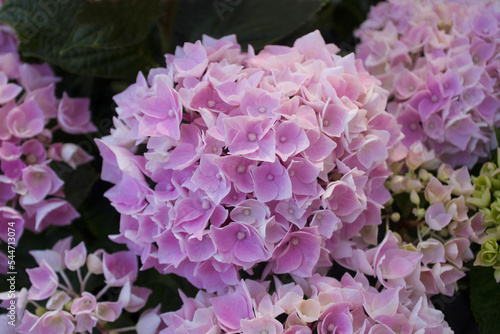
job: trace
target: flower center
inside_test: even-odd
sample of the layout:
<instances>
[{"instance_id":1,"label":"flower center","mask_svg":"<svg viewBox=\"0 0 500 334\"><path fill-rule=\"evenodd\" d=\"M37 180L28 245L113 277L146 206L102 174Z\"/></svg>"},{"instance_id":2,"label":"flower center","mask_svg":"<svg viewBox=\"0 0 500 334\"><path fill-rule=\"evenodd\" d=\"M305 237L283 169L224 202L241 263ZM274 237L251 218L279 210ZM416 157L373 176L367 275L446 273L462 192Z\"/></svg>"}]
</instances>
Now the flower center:
<instances>
[{"instance_id":1,"label":"flower center","mask_svg":"<svg viewBox=\"0 0 500 334\"><path fill-rule=\"evenodd\" d=\"M247 208L243 210L243 214L246 216L250 216L251 212L251 210Z\"/></svg>"},{"instance_id":2,"label":"flower center","mask_svg":"<svg viewBox=\"0 0 500 334\"><path fill-rule=\"evenodd\" d=\"M329 121L327 120L323 120L323 126L327 127L329 125Z\"/></svg>"},{"instance_id":3,"label":"flower center","mask_svg":"<svg viewBox=\"0 0 500 334\"><path fill-rule=\"evenodd\" d=\"M286 142L287 138L285 136L281 136L280 138L280 142L283 142L281 143Z\"/></svg>"},{"instance_id":4,"label":"flower center","mask_svg":"<svg viewBox=\"0 0 500 334\"><path fill-rule=\"evenodd\" d=\"M237 171L239 174L243 174L246 170L245 166L240 165L240 166L237 167Z\"/></svg>"},{"instance_id":5,"label":"flower center","mask_svg":"<svg viewBox=\"0 0 500 334\"><path fill-rule=\"evenodd\" d=\"M175 111L172 109L171 108L168 112L168 116L171 118L173 118L175 115Z\"/></svg>"},{"instance_id":6,"label":"flower center","mask_svg":"<svg viewBox=\"0 0 500 334\"><path fill-rule=\"evenodd\" d=\"M255 133L249 133L248 136L249 141L253 142L254 141L258 138L257 137Z\"/></svg>"},{"instance_id":7,"label":"flower center","mask_svg":"<svg viewBox=\"0 0 500 334\"><path fill-rule=\"evenodd\" d=\"M437 95L432 95L431 100L433 103L439 102L438 101L439 99Z\"/></svg>"},{"instance_id":8,"label":"flower center","mask_svg":"<svg viewBox=\"0 0 500 334\"><path fill-rule=\"evenodd\" d=\"M289 170L289 172L288 172L290 176L294 176L295 172L294 170Z\"/></svg>"},{"instance_id":9,"label":"flower center","mask_svg":"<svg viewBox=\"0 0 500 334\"><path fill-rule=\"evenodd\" d=\"M295 212L293 208L289 208L288 211L288 212L290 215L294 215Z\"/></svg>"},{"instance_id":10,"label":"flower center","mask_svg":"<svg viewBox=\"0 0 500 334\"><path fill-rule=\"evenodd\" d=\"M25 160L26 164L31 165L36 164L37 160L37 156L33 153L29 153L31 154L28 154Z\"/></svg>"},{"instance_id":11,"label":"flower center","mask_svg":"<svg viewBox=\"0 0 500 334\"><path fill-rule=\"evenodd\" d=\"M237 233L237 239L240 240L241 240L245 239L246 235L246 233L242 231L241 231Z\"/></svg>"},{"instance_id":12,"label":"flower center","mask_svg":"<svg viewBox=\"0 0 500 334\"><path fill-rule=\"evenodd\" d=\"M271 181L272 179L273 181L274 177L272 174L268 174L267 176L267 180Z\"/></svg>"},{"instance_id":13,"label":"flower center","mask_svg":"<svg viewBox=\"0 0 500 334\"><path fill-rule=\"evenodd\" d=\"M473 58L473 62L477 64L478 63L480 62L480 57L478 55L474 55Z\"/></svg>"},{"instance_id":14,"label":"flower center","mask_svg":"<svg viewBox=\"0 0 500 334\"><path fill-rule=\"evenodd\" d=\"M211 205L209 201L205 200L202 203L202 208L205 210L207 210L211 208Z\"/></svg>"},{"instance_id":15,"label":"flower center","mask_svg":"<svg viewBox=\"0 0 500 334\"><path fill-rule=\"evenodd\" d=\"M210 100L207 102L207 106L210 108L211 108L215 107L216 103L214 100Z\"/></svg>"},{"instance_id":16,"label":"flower center","mask_svg":"<svg viewBox=\"0 0 500 334\"><path fill-rule=\"evenodd\" d=\"M294 236L291 240L291 244L296 246L297 245L299 244L299 239L295 237Z\"/></svg>"},{"instance_id":17,"label":"flower center","mask_svg":"<svg viewBox=\"0 0 500 334\"><path fill-rule=\"evenodd\" d=\"M40 179L43 178L43 173L41 172L34 172L33 175L36 179Z\"/></svg>"},{"instance_id":18,"label":"flower center","mask_svg":"<svg viewBox=\"0 0 500 334\"><path fill-rule=\"evenodd\" d=\"M258 111L261 113L265 113L266 112L266 108L264 107L259 107Z\"/></svg>"},{"instance_id":19,"label":"flower center","mask_svg":"<svg viewBox=\"0 0 500 334\"><path fill-rule=\"evenodd\" d=\"M414 122L412 122L409 127L410 127L411 130L416 130L417 128L417 124Z\"/></svg>"}]
</instances>

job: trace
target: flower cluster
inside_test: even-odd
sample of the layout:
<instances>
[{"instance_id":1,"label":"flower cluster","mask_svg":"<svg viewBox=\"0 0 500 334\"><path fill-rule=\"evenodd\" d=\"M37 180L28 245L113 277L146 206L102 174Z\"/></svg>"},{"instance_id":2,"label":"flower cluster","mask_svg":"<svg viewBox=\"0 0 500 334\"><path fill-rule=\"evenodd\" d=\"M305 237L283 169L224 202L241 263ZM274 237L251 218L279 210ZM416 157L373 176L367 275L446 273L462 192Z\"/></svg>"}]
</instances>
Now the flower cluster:
<instances>
[{"instance_id":1,"label":"flower cluster","mask_svg":"<svg viewBox=\"0 0 500 334\"><path fill-rule=\"evenodd\" d=\"M318 31L297 39L293 47L268 46L256 56L250 46L248 54L242 53L233 35L217 40L205 36L203 42L187 43L173 55L166 55L167 67L152 70L146 80L140 73L136 83L115 97L118 115L112 135L97 141L103 160L102 178L116 185L105 194L121 215L120 233L113 240L125 243L140 255L146 268L153 266L164 273L175 273L188 278L195 286L214 291L239 282L238 269L249 271L258 263L268 262L265 272L288 273L308 278L319 268L330 268L332 259L349 257L354 248L376 243L381 206L391 197L383 184L390 172L386 164L401 136L395 117L385 112L387 92L380 87L378 80L368 74L353 54L343 57L336 55L338 47L324 42Z\"/></svg>"},{"instance_id":2,"label":"flower cluster","mask_svg":"<svg viewBox=\"0 0 500 334\"><path fill-rule=\"evenodd\" d=\"M476 189L468 202L476 206L483 215L483 225L486 230L481 242L481 249L477 255L474 265L491 266L495 269L494 275L497 282L500 282L500 251L498 243L500 240L500 157L500 149L497 149L497 162L488 162L483 165L477 177L472 177L472 181Z\"/></svg>"},{"instance_id":3,"label":"flower cluster","mask_svg":"<svg viewBox=\"0 0 500 334\"><path fill-rule=\"evenodd\" d=\"M16 315L20 320L17 324L13 333L35 333L39 334L54 333L66 334L75 333L92 333L94 328L108 330L109 324L115 322L120 316L123 310L134 313L140 310L146 303L148 296L153 292L149 289L132 285L137 277L138 269L137 256L129 251L125 251L109 254L100 249L88 255L85 245L81 243L70 249L71 237L57 242L51 250L30 251L39 266L27 270L32 285L27 291L24 287L17 295ZM159 307L143 312L136 325L125 330L135 330L140 334L151 334L160 326ZM84 290L91 276L104 275L105 286L95 294ZM71 271L76 276L80 288L75 290L68 275ZM117 301L109 301L116 296L109 293L109 288L120 289ZM2 293L0 297L8 302L8 293ZM36 307L34 315L27 308L32 305ZM1 305L7 308L8 303ZM0 316L6 318L9 314ZM86 267L86 272L81 270Z\"/></svg>"},{"instance_id":4,"label":"flower cluster","mask_svg":"<svg viewBox=\"0 0 500 334\"><path fill-rule=\"evenodd\" d=\"M386 287L403 286L413 294L421 294L434 295L439 293L451 296L457 290L457 281L464 276L466 269L463 264L473 258L471 243L480 243L483 238L483 213L479 212L472 215L477 210L475 195L477 191L465 166L455 170L450 165L442 164L437 171L437 177L422 168L416 170L420 165L412 165L408 160L415 162L419 160L409 155L406 164L416 168L410 169L403 175L394 175L388 180L387 185L393 195L393 199L386 205L387 220L393 223L386 237L378 246L367 251L356 250L354 255L344 265L368 275L376 276L379 282Z\"/></svg>"},{"instance_id":5,"label":"flower cluster","mask_svg":"<svg viewBox=\"0 0 500 334\"><path fill-rule=\"evenodd\" d=\"M249 280L240 281L238 285L222 294L214 295L199 291L195 299L182 296L184 303L181 309L160 315L167 328L159 333L164 334L184 332L209 333L261 333L284 334L299 333L303 334L354 333L452 333L440 311L434 309L427 297L421 296L412 300L407 297L405 290L398 287L378 290L370 286L365 276L358 274L354 278L345 273L340 281L333 278L316 275L310 278L293 283L284 284L277 279L274 280L275 292L269 293L270 282L260 282Z\"/></svg>"},{"instance_id":6,"label":"flower cluster","mask_svg":"<svg viewBox=\"0 0 500 334\"><path fill-rule=\"evenodd\" d=\"M500 63L500 4L493 0L466 1L438 0L389 0L372 7L368 19L355 34L362 40L357 49L357 55L362 59L369 72L381 80L384 87L391 92L393 98L387 109L396 116L405 136L402 142L408 147L419 140L429 149L433 149L440 160L453 166L466 165L472 167L479 159L491 156L489 152L497 146L492 125L500 125L499 73Z\"/></svg>"},{"instance_id":7,"label":"flower cluster","mask_svg":"<svg viewBox=\"0 0 500 334\"><path fill-rule=\"evenodd\" d=\"M55 83L60 79L55 77L48 64L28 64L21 61L17 49L17 39L11 30L5 26L0 26L0 202L0 223L1 228L0 239L5 242L18 241L25 227L38 233L49 225L66 225L79 216L75 209L65 200L62 190L63 182L49 164L53 161L62 161L73 168L92 159L89 155L78 146L70 143L52 143L53 133L59 129L67 133L76 134L94 131L95 127L90 123L89 99L71 98L64 93L62 99L55 98ZM5 254L0 253L0 272L7 272ZM13 224L16 232L15 238L8 239L8 223Z\"/></svg>"}]
</instances>

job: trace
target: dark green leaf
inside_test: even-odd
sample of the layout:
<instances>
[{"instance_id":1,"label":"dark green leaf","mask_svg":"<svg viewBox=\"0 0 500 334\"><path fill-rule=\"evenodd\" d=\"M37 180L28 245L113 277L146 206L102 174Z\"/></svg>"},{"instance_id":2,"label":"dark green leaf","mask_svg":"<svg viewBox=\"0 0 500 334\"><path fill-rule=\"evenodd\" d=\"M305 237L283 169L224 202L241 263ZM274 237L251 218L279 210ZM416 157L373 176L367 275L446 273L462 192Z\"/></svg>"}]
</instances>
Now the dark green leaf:
<instances>
[{"instance_id":1,"label":"dark green leaf","mask_svg":"<svg viewBox=\"0 0 500 334\"><path fill-rule=\"evenodd\" d=\"M40 58L73 73L102 77L127 79L132 78L141 70L146 70L155 65L152 59L149 34L158 18L160 5L159 0L142 1L138 0L96 2L59 0L44 1L30 0L7 1L0 10L0 21L8 24L14 28L21 42L20 49L23 56Z\"/></svg>"},{"instance_id":2,"label":"dark green leaf","mask_svg":"<svg viewBox=\"0 0 500 334\"><path fill-rule=\"evenodd\" d=\"M500 333L500 309L498 306L498 302L500 299L500 284L496 282L493 275L494 271L491 267L473 267L470 272L470 292L472 309L475 318L479 325L481 333L489 334L492 333Z\"/></svg>"},{"instance_id":3,"label":"dark green leaf","mask_svg":"<svg viewBox=\"0 0 500 334\"><path fill-rule=\"evenodd\" d=\"M292 33L313 17L328 1L322 0L254 0L250 1L238 0L227 1L223 0L206 1L180 0L175 30L177 44L187 41L195 42L204 34L217 38L231 34L237 34L238 42L243 46L250 44L257 50L267 45L277 41Z\"/></svg>"},{"instance_id":4,"label":"dark green leaf","mask_svg":"<svg viewBox=\"0 0 500 334\"><path fill-rule=\"evenodd\" d=\"M154 22L159 14L159 3L156 1L149 1L129 0L120 2L112 1L91 2L89 1L84 2L76 22L77 29L72 32L65 46L62 50L63 53L73 48L78 47L105 48L106 49L136 45L145 40L149 32L149 28L150 22Z\"/></svg>"}]
</instances>

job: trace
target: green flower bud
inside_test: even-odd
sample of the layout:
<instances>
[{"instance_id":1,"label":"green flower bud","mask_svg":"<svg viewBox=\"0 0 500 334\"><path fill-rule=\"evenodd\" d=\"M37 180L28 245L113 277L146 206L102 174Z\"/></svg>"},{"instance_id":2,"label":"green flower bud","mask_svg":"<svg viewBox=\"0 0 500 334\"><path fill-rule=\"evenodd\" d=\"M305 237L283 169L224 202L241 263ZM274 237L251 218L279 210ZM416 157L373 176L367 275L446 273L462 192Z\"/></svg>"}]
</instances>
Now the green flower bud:
<instances>
[{"instance_id":1,"label":"green flower bud","mask_svg":"<svg viewBox=\"0 0 500 334\"><path fill-rule=\"evenodd\" d=\"M45 313L47 312L47 309L43 307L37 307L35 310L35 315L39 317L40 317Z\"/></svg>"},{"instance_id":2,"label":"green flower bud","mask_svg":"<svg viewBox=\"0 0 500 334\"><path fill-rule=\"evenodd\" d=\"M474 191L473 196L466 199L467 204L475 206L479 208L485 208L490 206L491 198L491 194L488 188L486 190L482 192L478 191Z\"/></svg>"},{"instance_id":3,"label":"green flower bud","mask_svg":"<svg viewBox=\"0 0 500 334\"><path fill-rule=\"evenodd\" d=\"M70 311L74 300L71 300L65 304L63 308L67 311Z\"/></svg>"},{"instance_id":4,"label":"green flower bud","mask_svg":"<svg viewBox=\"0 0 500 334\"><path fill-rule=\"evenodd\" d=\"M419 220L423 219L425 217L425 213L427 211L423 208L419 208L419 209L414 208L413 211L413 213L417 218Z\"/></svg>"},{"instance_id":5,"label":"green flower bud","mask_svg":"<svg viewBox=\"0 0 500 334\"><path fill-rule=\"evenodd\" d=\"M420 169L419 173L418 174L419 178L424 182L428 182L432 178L432 174L428 172L428 171L424 169Z\"/></svg>"},{"instance_id":6,"label":"green flower bud","mask_svg":"<svg viewBox=\"0 0 500 334\"><path fill-rule=\"evenodd\" d=\"M498 253L497 251L488 251L482 250L478 253L475 263L474 261L474 265L487 266L487 267L495 265Z\"/></svg>"},{"instance_id":7,"label":"green flower bud","mask_svg":"<svg viewBox=\"0 0 500 334\"><path fill-rule=\"evenodd\" d=\"M495 269L494 273L494 277L497 283L499 283L500 281L500 269Z\"/></svg>"},{"instance_id":8,"label":"green flower bud","mask_svg":"<svg viewBox=\"0 0 500 334\"><path fill-rule=\"evenodd\" d=\"M478 176L474 183L476 186L476 190L479 186L480 189L484 189L488 188L488 189L492 187L491 181L489 177L483 174L479 176Z\"/></svg>"},{"instance_id":9,"label":"green flower bud","mask_svg":"<svg viewBox=\"0 0 500 334\"><path fill-rule=\"evenodd\" d=\"M406 244L401 246L400 245L400 249L411 251L417 252L417 248L412 244Z\"/></svg>"},{"instance_id":10,"label":"green flower bud","mask_svg":"<svg viewBox=\"0 0 500 334\"><path fill-rule=\"evenodd\" d=\"M396 223L400 221L401 217L399 213L397 212L393 212L395 213L392 213L390 217L391 221L395 222Z\"/></svg>"},{"instance_id":11,"label":"green flower bud","mask_svg":"<svg viewBox=\"0 0 500 334\"><path fill-rule=\"evenodd\" d=\"M493 198L500 198L500 190L497 190L493 192Z\"/></svg>"},{"instance_id":12,"label":"green flower bud","mask_svg":"<svg viewBox=\"0 0 500 334\"><path fill-rule=\"evenodd\" d=\"M498 244L496 239L492 238L489 238L485 240L485 241L481 246L481 250L487 251L491 251L498 252L499 248Z\"/></svg>"},{"instance_id":13,"label":"green flower bud","mask_svg":"<svg viewBox=\"0 0 500 334\"><path fill-rule=\"evenodd\" d=\"M500 176L500 173L497 173L494 178L490 178L490 180L492 184L492 191L494 192L498 192L500 189L500 179L497 177ZM497 196L496 196L494 197L499 197Z\"/></svg>"},{"instance_id":14,"label":"green flower bud","mask_svg":"<svg viewBox=\"0 0 500 334\"><path fill-rule=\"evenodd\" d=\"M500 224L500 199L497 199L491 204L490 209L490 213L489 218L494 222L498 224Z\"/></svg>"},{"instance_id":15,"label":"green flower bud","mask_svg":"<svg viewBox=\"0 0 500 334\"><path fill-rule=\"evenodd\" d=\"M497 166L492 162L488 162L484 163L480 171L480 174L485 175L486 175L490 176L497 168Z\"/></svg>"}]
</instances>

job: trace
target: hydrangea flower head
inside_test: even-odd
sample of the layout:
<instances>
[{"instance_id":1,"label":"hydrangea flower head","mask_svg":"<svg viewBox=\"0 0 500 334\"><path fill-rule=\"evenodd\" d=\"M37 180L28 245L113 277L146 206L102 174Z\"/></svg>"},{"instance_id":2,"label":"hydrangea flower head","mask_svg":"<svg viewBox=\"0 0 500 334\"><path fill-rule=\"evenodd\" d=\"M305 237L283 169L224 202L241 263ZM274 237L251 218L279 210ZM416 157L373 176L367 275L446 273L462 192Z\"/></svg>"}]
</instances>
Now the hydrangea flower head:
<instances>
[{"instance_id":1,"label":"hydrangea flower head","mask_svg":"<svg viewBox=\"0 0 500 334\"><path fill-rule=\"evenodd\" d=\"M193 44L187 43L166 57L167 68L151 70L147 78L139 73L136 83L115 97L118 106L112 134L97 142L104 160L102 178L116 184L106 195L122 216L120 234L113 237L115 241L125 243L140 256L146 267L155 267L162 273L174 273L186 277L196 286L212 292L238 283L238 270L250 271L259 263L267 263L267 272L290 272L307 278L320 268L330 267L332 259L349 256L349 252L336 252L338 248L366 247L377 231L364 227L382 222L376 216L389 194L382 184L390 172L386 163L400 139L401 133L394 117L385 112L387 93L352 54L344 57L337 55L338 47L325 43L318 31L297 39L293 47L269 46L256 55L250 45L248 54L242 52L233 35L217 41L207 37Z\"/></svg>"},{"instance_id":2,"label":"hydrangea flower head","mask_svg":"<svg viewBox=\"0 0 500 334\"><path fill-rule=\"evenodd\" d=\"M70 165L65 172L93 159L82 148L74 144L53 142L53 134L58 131L74 134L81 134L97 130L90 120L89 100L82 98L71 98L65 92L60 100L55 95L55 85L60 79L54 75L48 64L29 64L22 61L18 52L18 42L12 30L3 24L0 29L0 110L0 225L7 231L7 223L15 223L16 242L19 240L25 228L38 233L50 225L67 225L80 215L66 200L62 190L64 183L50 164L57 161ZM0 272L7 272L5 265L1 265ZM6 236L2 240L7 242Z\"/></svg>"},{"instance_id":3,"label":"hydrangea flower head","mask_svg":"<svg viewBox=\"0 0 500 334\"><path fill-rule=\"evenodd\" d=\"M469 1L436 0L402 1L390 0L373 7L367 19L355 34L361 41L357 48L357 54L362 59L369 72L381 80L384 87L390 91L392 100L387 109L397 117L405 137L402 142L408 148L416 142L422 142L426 148L434 151L438 159L453 166L467 165L471 167L480 159L485 160L497 145L493 125L500 126L498 87L499 83L499 58L500 44L498 36L500 8L496 2L491 0Z\"/></svg>"},{"instance_id":4,"label":"hydrangea flower head","mask_svg":"<svg viewBox=\"0 0 500 334\"><path fill-rule=\"evenodd\" d=\"M452 333L441 312L434 308L428 297L422 296L411 299L403 288L384 288L380 291L369 285L366 277L359 273L355 277L345 274L340 281L330 277L324 277L316 274L310 278L286 284L275 278L275 291L270 291L270 281L241 280L236 286L216 295L200 291L195 298L188 298L181 294L184 305L177 311L165 313L160 316L166 327L159 333L166 334L181 332L228 333L271 333L275 334L296 333L311 333L316 332L321 334L336 333L396 333L396 328L405 333L423 332Z\"/></svg>"},{"instance_id":5,"label":"hydrangea flower head","mask_svg":"<svg viewBox=\"0 0 500 334\"><path fill-rule=\"evenodd\" d=\"M110 324L116 321L124 311L135 313L144 307L152 290L133 285L137 274L137 257L130 251L109 254L101 250L88 254L84 242L71 249L71 236L57 242L52 249L33 251L31 252L39 267L26 270L32 285L16 293L17 315L14 333L91 333L95 330L107 331ZM135 331L141 334L157 333L160 323L159 306L155 309L145 310L134 327L116 328L117 331ZM93 275L102 280L101 289L94 294L86 290L88 281ZM11 293L0 293L0 299L4 300L0 307L8 307L11 303ZM109 291L111 287L119 290L116 297ZM77 278L78 290L69 277ZM0 319L7 319L7 314L2 314ZM70 276L71 272L76 272L76 275Z\"/></svg>"}]
</instances>

